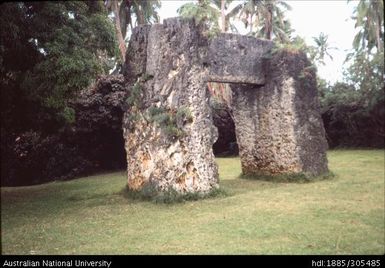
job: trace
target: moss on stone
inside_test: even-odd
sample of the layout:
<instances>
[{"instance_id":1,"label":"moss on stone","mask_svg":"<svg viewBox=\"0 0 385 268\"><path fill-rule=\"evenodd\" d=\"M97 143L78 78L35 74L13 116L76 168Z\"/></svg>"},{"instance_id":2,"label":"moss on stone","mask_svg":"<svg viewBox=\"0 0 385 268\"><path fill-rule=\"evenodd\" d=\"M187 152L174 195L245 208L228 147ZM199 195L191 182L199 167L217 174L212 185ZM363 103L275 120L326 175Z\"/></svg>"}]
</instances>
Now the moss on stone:
<instances>
[{"instance_id":1,"label":"moss on stone","mask_svg":"<svg viewBox=\"0 0 385 268\"><path fill-rule=\"evenodd\" d=\"M141 94L143 88L141 83L139 79L133 86L131 89L130 94L126 100L127 104L130 106L138 106L140 100Z\"/></svg>"},{"instance_id":2,"label":"moss on stone","mask_svg":"<svg viewBox=\"0 0 385 268\"><path fill-rule=\"evenodd\" d=\"M182 137L185 133L180 125L182 125L186 122L192 122L193 118L190 110L186 107L182 107L177 110L172 109L168 109L161 107L157 107L151 106L148 110L148 119L150 122L154 122L158 124L169 138L174 139Z\"/></svg>"},{"instance_id":3,"label":"moss on stone","mask_svg":"<svg viewBox=\"0 0 385 268\"><path fill-rule=\"evenodd\" d=\"M178 109L176 115L176 120L179 121L186 122L190 122L190 124L193 120L193 117L191 112L189 108L187 107L182 107Z\"/></svg>"},{"instance_id":4,"label":"moss on stone","mask_svg":"<svg viewBox=\"0 0 385 268\"><path fill-rule=\"evenodd\" d=\"M144 83L153 78L153 76L145 73L141 76L140 76L131 89L130 93L126 101L128 105L133 106L137 106L138 108L142 105L141 100Z\"/></svg>"}]
</instances>

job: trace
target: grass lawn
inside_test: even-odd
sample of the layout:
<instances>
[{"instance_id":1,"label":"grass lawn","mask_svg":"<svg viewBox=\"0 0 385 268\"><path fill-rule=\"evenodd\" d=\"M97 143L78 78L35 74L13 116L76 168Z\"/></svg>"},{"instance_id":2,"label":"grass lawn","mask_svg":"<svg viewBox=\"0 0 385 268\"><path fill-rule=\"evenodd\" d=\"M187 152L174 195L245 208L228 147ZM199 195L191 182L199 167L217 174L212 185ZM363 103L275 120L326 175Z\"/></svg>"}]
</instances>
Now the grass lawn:
<instances>
[{"instance_id":1,"label":"grass lawn","mask_svg":"<svg viewBox=\"0 0 385 268\"><path fill-rule=\"evenodd\" d=\"M217 158L220 170L220 186L228 194L213 198L174 204L161 204L145 201L127 200L122 193L126 180L124 172L109 173L65 182L55 182L37 186L1 189L1 238L2 254L275 254L385 254L384 215L384 150L339 150L328 152L329 166L336 176L332 179L307 183L277 183L237 178L241 172L239 158Z\"/></svg>"}]
</instances>

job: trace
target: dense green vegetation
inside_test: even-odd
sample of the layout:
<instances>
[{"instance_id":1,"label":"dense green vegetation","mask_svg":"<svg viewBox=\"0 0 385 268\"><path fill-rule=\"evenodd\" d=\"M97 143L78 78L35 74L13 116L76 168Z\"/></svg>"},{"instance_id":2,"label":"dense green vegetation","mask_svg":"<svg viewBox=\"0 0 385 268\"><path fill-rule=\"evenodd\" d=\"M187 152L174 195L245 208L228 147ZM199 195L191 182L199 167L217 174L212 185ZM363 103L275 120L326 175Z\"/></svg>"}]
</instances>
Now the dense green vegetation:
<instances>
[{"instance_id":1,"label":"dense green vegetation","mask_svg":"<svg viewBox=\"0 0 385 268\"><path fill-rule=\"evenodd\" d=\"M73 110L68 106L68 102L76 93L85 88L95 79L97 75L109 71L108 60L115 56L115 37L113 31L112 24L107 17L100 1L78 1L74 2L67 1L63 2L16 2L1 4L1 52L0 56L1 68L0 79L2 96L1 101L2 111L1 116L2 128L12 131L35 130L53 131L64 122L71 122L75 120Z\"/></svg>"},{"instance_id":2,"label":"dense green vegetation","mask_svg":"<svg viewBox=\"0 0 385 268\"><path fill-rule=\"evenodd\" d=\"M9 185L39 183L33 177L44 180L73 177L87 166L88 171L101 164L91 159L78 158L80 146L84 152L87 146L108 142L107 138L116 137L120 133L104 133L105 129L94 128L95 124L82 122L85 118L72 102L79 99L80 92L94 84L101 74L121 73L126 54L126 47L133 27L159 21L158 11L161 4L159 0L147 1L100 0L96 1L75 1L37 2L23 1L2 3L0 10L0 71L1 105L0 124L1 148L1 183ZM348 55L344 79L332 85L318 77L318 84L323 118L330 147L368 147L383 148L385 139L384 56L384 43L383 2L361 0L356 3L356 9L352 15L356 22L357 34L352 43L354 50ZM223 32L237 32L234 22L241 21L251 36L268 39L306 51L314 66L322 66L333 48L329 44L327 34L321 33L314 39L314 44L307 44L301 36L297 36L286 15L286 11L291 9L287 2L279 0L247 0L236 2L229 0L200 0L193 3L187 3L178 10L180 15L195 18L197 22L205 24L210 36ZM88 135L94 137L93 143L79 145L79 139L74 137L79 128L79 123L89 126ZM119 120L121 112L100 107L100 114L94 112L89 121L95 122L105 115L118 114ZM63 159L75 159L80 165L68 164L59 165ZM131 97L140 97L140 87L131 89ZM100 153L100 159L106 159L102 154L116 155L116 150ZM42 171L40 158L50 167ZM229 94L230 90L221 90L222 94ZM170 132L175 133L177 128L169 128ZM221 86L207 85L212 89ZM101 142L96 137L106 137Z\"/></svg>"},{"instance_id":3,"label":"dense green vegetation","mask_svg":"<svg viewBox=\"0 0 385 268\"><path fill-rule=\"evenodd\" d=\"M123 191L126 179L125 172L111 173L64 182L54 182L36 186L1 189L2 254L381 254L385 254L384 235L384 150L338 150L328 152L329 166L335 177L331 179L307 183L276 183L269 181L248 180L239 178L241 172L239 158L219 158L220 186L224 193L213 198L181 203L165 204L127 199Z\"/></svg>"},{"instance_id":4,"label":"dense green vegetation","mask_svg":"<svg viewBox=\"0 0 385 268\"><path fill-rule=\"evenodd\" d=\"M119 150L110 153L123 155L122 135L118 133L111 134L109 130L99 124L94 124L103 116L114 124L111 116L120 113L105 107L99 99L99 113L76 110L74 102L78 101L80 92L94 85L97 78L112 71L119 72L124 58L119 52L121 48L121 36L126 34L127 25L133 26L154 21L159 3L155 1L120 1L116 0L106 1L47 1L37 2L23 1L2 3L0 10L0 72L1 106L1 183L8 185L32 184L56 178L67 178L91 169L96 170L103 165L95 157L100 159L110 151L95 150L101 144L120 142ZM120 8L119 16L114 15L114 7L118 4ZM91 105L94 98L98 98L96 91L94 96L89 96ZM88 145L88 156L82 152ZM85 130L79 136L79 129ZM116 28L117 22L122 27ZM85 140L94 141L88 144Z\"/></svg>"},{"instance_id":5,"label":"dense green vegetation","mask_svg":"<svg viewBox=\"0 0 385 268\"><path fill-rule=\"evenodd\" d=\"M74 124L76 120L75 111L70 102L83 89L89 86L98 75L105 73L111 68L110 63L115 57L116 49L115 35L113 31L113 25L109 19L101 1L74 1L52 2L44 1L42 2L9 2L1 4L0 13L0 77L1 99L1 181L23 181L27 183L32 183L28 174L45 174L44 178L65 175L55 171L68 172L68 168L60 166L60 158L74 158L74 154L63 148L64 141L60 135ZM38 164L45 160L46 165L52 169L51 176L40 172L41 168ZM26 156L32 156L36 159L29 161L24 161ZM21 178L24 174L18 170L24 166L26 178Z\"/></svg>"},{"instance_id":6,"label":"dense green vegetation","mask_svg":"<svg viewBox=\"0 0 385 268\"><path fill-rule=\"evenodd\" d=\"M348 54L346 61L351 64L346 68L344 81L331 85L326 85L325 81L320 81L319 88L321 95L321 102L323 110L323 117L328 136L330 146L361 147L384 147L385 133L385 111L384 56L384 34L383 1L370 1L360 0L353 15L356 22L355 26L358 32L353 41L353 45L354 51Z\"/></svg>"},{"instance_id":7,"label":"dense green vegetation","mask_svg":"<svg viewBox=\"0 0 385 268\"><path fill-rule=\"evenodd\" d=\"M185 200L173 192L168 192L154 202L142 200L126 190L126 172L105 173L89 177L84 176L107 170L125 169L126 162L121 125L123 112L129 107L140 106L143 89L141 83L150 78L145 75L128 91L122 75L107 75L121 73L127 53L127 43L134 26L159 22L158 12L161 2L157 0L76 1L9 2L0 4L0 100L1 184L14 186L37 184L53 180L57 181L33 186L1 187L1 254L385 254L384 150L337 150L328 152L329 168L334 175L323 180L295 182L247 179L241 177L239 158L219 158L220 188L209 196L189 195ZM366 147L383 148L385 135L384 60L384 38L383 1L359 0L353 15L358 33L352 41L354 51L347 55L344 80L331 84L318 77L318 86L324 123L330 147ZM234 21L242 21L250 36L272 40L282 46L305 51L312 63L311 69L324 64L332 49L327 34L321 33L314 39L314 45L306 44L303 37L296 35L285 12L291 8L284 0L244 0L230 7L232 0L199 0L183 5L178 11L180 15L193 18L205 25L209 38L221 32L237 32ZM148 119L158 123L171 139L183 134L183 125L191 123L191 113L188 106L173 111L151 106L147 112ZM207 85L214 91L226 92L222 85ZM139 114L131 113L133 123ZM71 181L60 181L77 177Z\"/></svg>"}]
</instances>

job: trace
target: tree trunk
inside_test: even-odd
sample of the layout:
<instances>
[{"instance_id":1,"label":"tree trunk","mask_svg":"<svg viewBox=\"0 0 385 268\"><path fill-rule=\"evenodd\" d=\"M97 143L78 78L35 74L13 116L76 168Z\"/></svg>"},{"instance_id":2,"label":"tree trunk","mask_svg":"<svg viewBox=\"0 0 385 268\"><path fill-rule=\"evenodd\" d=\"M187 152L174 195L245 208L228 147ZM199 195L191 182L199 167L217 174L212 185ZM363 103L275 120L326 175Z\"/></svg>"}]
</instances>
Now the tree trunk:
<instances>
[{"instance_id":1,"label":"tree trunk","mask_svg":"<svg viewBox=\"0 0 385 268\"><path fill-rule=\"evenodd\" d=\"M373 11L371 15L372 16L373 16L374 25L375 29L376 47L379 52L383 51L383 44L381 38L381 31L382 25L381 16L379 12L383 12L383 5L381 8L380 2L374 1L371 2ZM370 18L369 14L368 16L368 20Z\"/></svg>"},{"instance_id":2,"label":"tree trunk","mask_svg":"<svg viewBox=\"0 0 385 268\"><path fill-rule=\"evenodd\" d=\"M221 32L226 32L227 30L227 22L225 12L225 0L221 0L221 24L222 24L221 28ZM224 84L220 83L218 84L220 89L219 94L222 99L223 99L223 92L222 87L223 89Z\"/></svg>"},{"instance_id":3,"label":"tree trunk","mask_svg":"<svg viewBox=\"0 0 385 268\"><path fill-rule=\"evenodd\" d=\"M118 40L120 53L122 61L124 64L126 52L126 48L125 43L121 30L120 18L119 13L118 0L112 0L112 9L115 16L115 28Z\"/></svg>"},{"instance_id":4,"label":"tree trunk","mask_svg":"<svg viewBox=\"0 0 385 268\"><path fill-rule=\"evenodd\" d=\"M226 23L225 8L225 0L221 0L221 24L222 22L221 32L226 32Z\"/></svg>"},{"instance_id":5,"label":"tree trunk","mask_svg":"<svg viewBox=\"0 0 385 268\"><path fill-rule=\"evenodd\" d=\"M250 17L250 34L252 34L253 30L253 14L251 14Z\"/></svg>"},{"instance_id":6,"label":"tree trunk","mask_svg":"<svg viewBox=\"0 0 385 268\"><path fill-rule=\"evenodd\" d=\"M138 8L137 21L138 25L142 25L146 23L145 22L143 8L142 6L138 6Z\"/></svg>"},{"instance_id":7,"label":"tree trunk","mask_svg":"<svg viewBox=\"0 0 385 268\"><path fill-rule=\"evenodd\" d=\"M272 26L273 28L272 17L272 6L269 5L267 8L267 15L265 21L265 38L269 40L271 40Z\"/></svg>"},{"instance_id":8,"label":"tree trunk","mask_svg":"<svg viewBox=\"0 0 385 268\"><path fill-rule=\"evenodd\" d=\"M379 17L377 20L376 27L375 32L376 30L376 37L377 49L379 52L383 51L383 45L380 35L381 35L380 31L381 33L381 21Z\"/></svg>"},{"instance_id":9,"label":"tree trunk","mask_svg":"<svg viewBox=\"0 0 385 268\"><path fill-rule=\"evenodd\" d=\"M225 31L226 33L229 29L230 23L230 18L229 14L225 16Z\"/></svg>"},{"instance_id":10,"label":"tree trunk","mask_svg":"<svg viewBox=\"0 0 385 268\"><path fill-rule=\"evenodd\" d=\"M252 34L253 30L253 16L255 12L256 14L256 10L255 1L253 0L251 2L250 0L251 6L250 21L250 34ZM258 20L258 15L256 15L257 17Z\"/></svg>"}]
</instances>

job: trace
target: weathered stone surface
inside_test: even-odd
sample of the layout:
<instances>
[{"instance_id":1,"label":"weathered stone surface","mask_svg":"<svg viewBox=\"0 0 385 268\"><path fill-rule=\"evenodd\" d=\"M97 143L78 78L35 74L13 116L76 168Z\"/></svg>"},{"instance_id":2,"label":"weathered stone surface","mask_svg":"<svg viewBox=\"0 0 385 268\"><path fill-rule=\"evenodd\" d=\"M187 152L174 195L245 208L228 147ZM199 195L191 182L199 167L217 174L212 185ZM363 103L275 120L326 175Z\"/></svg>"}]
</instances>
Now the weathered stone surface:
<instances>
[{"instance_id":1,"label":"weathered stone surface","mask_svg":"<svg viewBox=\"0 0 385 268\"><path fill-rule=\"evenodd\" d=\"M133 33L129 46L125 74L130 93L123 121L123 132L127 156L128 174L128 187L132 190L142 190L159 192L173 190L179 193L206 193L218 186L218 170L214 158L212 147L217 138L217 130L213 124L206 81L232 82L234 119L242 166L243 174L266 174L270 175L299 173L314 176L327 172L326 143L319 108L314 71L310 67L305 54L281 51L271 55L272 42L260 40L244 36L223 34L209 42L192 20L175 18L166 20L161 24L137 28Z\"/></svg>"},{"instance_id":2,"label":"weathered stone surface","mask_svg":"<svg viewBox=\"0 0 385 268\"><path fill-rule=\"evenodd\" d=\"M137 66L146 61L145 70L142 77L135 84L131 84L132 88L140 88L140 95L125 115L123 128L127 155L128 175L128 187L133 190L154 189L158 191L174 190L180 193L191 193L195 192L206 193L218 186L218 173L212 150L212 146L216 139L216 129L213 125L208 100L208 93L205 86L206 69L202 67L202 60L205 56L207 41L202 35L192 20L176 19L170 19L161 24L151 26L148 32L139 30L133 33L137 35L147 34L147 37L133 36L133 40L148 40L147 53L140 58L129 59L128 66ZM135 52L135 46L130 46L128 50Z\"/></svg>"},{"instance_id":3,"label":"weathered stone surface","mask_svg":"<svg viewBox=\"0 0 385 268\"><path fill-rule=\"evenodd\" d=\"M232 85L233 93L233 108L237 139L239 147L243 174L263 174L267 175L286 174L294 174L298 173L310 176L315 176L328 172L326 154L327 144L321 117L317 93L315 74L304 54L294 52L282 51L275 54L265 65L266 81L265 86Z\"/></svg>"},{"instance_id":4,"label":"weathered stone surface","mask_svg":"<svg viewBox=\"0 0 385 268\"><path fill-rule=\"evenodd\" d=\"M123 73L126 80L129 84L134 83L140 75L141 76L146 70L147 53L148 33L151 27L150 25L143 25L134 28L131 36L130 43L130 48L127 52L126 58L129 59L124 63Z\"/></svg>"},{"instance_id":5,"label":"weathered stone surface","mask_svg":"<svg viewBox=\"0 0 385 268\"><path fill-rule=\"evenodd\" d=\"M263 67L263 57L271 48L273 44L271 41L263 40L248 36L243 36L234 34L222 33L211 41L209 47L209 73L208 80L214 82L237 83L257 84L261 85L265 83L265 71Z\"/></svg>"}]
</instances>

